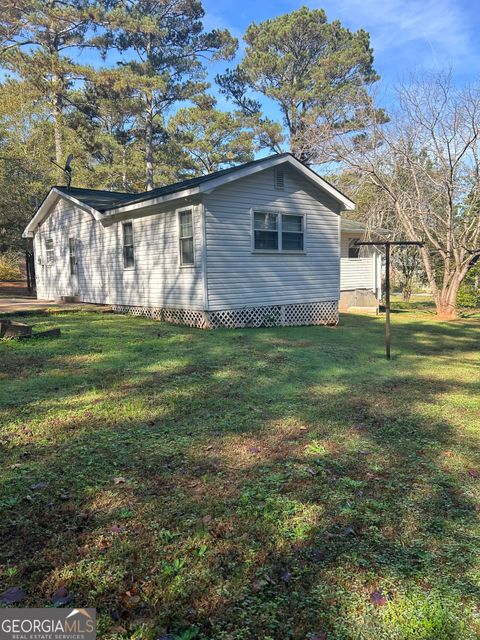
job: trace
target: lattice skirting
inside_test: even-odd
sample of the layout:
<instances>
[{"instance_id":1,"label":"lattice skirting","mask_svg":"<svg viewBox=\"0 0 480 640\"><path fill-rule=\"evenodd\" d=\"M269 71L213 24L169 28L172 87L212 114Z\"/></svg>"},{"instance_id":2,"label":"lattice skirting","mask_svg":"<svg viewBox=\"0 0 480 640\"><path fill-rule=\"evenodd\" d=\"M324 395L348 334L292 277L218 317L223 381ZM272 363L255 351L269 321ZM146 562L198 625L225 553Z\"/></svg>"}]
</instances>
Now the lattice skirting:
<instances>
[{"instance_id":1,"label":"lattice skirting","mask_svg":"<svg viewBox=\"0 0 480 640\"><path fill-rule=\"evenodd\" d=\"M338 300L313 303L279 305L259 307L247 307L238 309L211 311L206 311L121 305L112 305L113 311L130 314L203 329L218 328L264 327L279 326L322 325L336 325L338 321Z\"/></svg>"}]
</instances>

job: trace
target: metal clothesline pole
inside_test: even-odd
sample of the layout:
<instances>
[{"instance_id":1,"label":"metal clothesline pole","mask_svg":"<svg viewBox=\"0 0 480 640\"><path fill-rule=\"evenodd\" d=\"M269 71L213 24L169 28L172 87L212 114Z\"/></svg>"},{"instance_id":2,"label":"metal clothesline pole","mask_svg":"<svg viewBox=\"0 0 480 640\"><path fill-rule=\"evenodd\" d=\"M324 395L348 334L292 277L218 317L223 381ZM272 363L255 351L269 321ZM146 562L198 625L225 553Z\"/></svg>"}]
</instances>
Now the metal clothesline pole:
<instances>
[{"instance_id":1,"label":"metal clothesline pole","mask_svg":"<svg viewBox=\"0 0 480 640\"><path fill-rule=\"evenodd\" d=\"M404 246L408 245L419 246L424 246L424 242L420 241L385 241L381 242L369 241L358 241L354 244L358 246L381 246L385 247L385 261L386 265L385 290L385 310L386 314L385 335L385 351L386 359L391 360L391 324L390 313L391 309L390 302L390 246Z\"/></svg>"}]
</instances>

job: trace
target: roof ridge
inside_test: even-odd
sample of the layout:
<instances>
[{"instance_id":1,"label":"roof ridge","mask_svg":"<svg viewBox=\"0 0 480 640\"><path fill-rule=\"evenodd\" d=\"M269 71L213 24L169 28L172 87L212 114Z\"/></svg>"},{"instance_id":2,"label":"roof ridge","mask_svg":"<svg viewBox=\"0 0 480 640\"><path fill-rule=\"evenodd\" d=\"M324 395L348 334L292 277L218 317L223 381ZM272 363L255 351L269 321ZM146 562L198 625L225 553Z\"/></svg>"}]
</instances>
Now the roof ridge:
<instances>
[{"instance_id":1,"label":"roof ridge","mask_svg":"<svg viewBox=\"0 0 480 640\"><path fill-rule=\"evenodd\" d=\"M236 165L207 174L179 181L158 187L149 191L145 191L133 194L130 202L123 203L125 206L131 204L154 198L155 196L167 191L176 192L180 186L187 188L190 184L199 184L228 174L237 170L276 158L289 157L287 156L295 157L290 152L285 152L278 154L273 154L244 163ZM105 211L116 207L112 206L105 209Z\"/></svg>"}]
</instances>

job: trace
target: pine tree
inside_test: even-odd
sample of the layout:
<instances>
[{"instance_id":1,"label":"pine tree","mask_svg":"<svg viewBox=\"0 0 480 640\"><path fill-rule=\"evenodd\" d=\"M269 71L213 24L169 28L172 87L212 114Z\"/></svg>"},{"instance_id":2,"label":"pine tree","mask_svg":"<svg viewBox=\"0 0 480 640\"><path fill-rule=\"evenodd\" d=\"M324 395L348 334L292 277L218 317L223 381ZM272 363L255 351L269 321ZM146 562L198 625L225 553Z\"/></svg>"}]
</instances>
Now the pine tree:
<instances>
[{"instance_id":1,"label":"pine tree","mask_svg":"<svg viewBox=\"0 0 480 640\"><path fill-rule=\"evenodd\" d=\"M53 123L53 131L56 162L60 164L64 161L64 116L66 108L70 105L68 92L74 82L84 78L87 71L86 67L67 55L75 49L94 46L93 31L100 20L100 15L93 0L32 0L28 2L22 0L24 6L19 13L17 2L13 3L10 11L5 12L0 19L0 33L4 34L3 41L3 54L0 60L2 66L33 86L48 103Z\"/></svg>"},{"instance_id":2,"label":"pine tree","mask_svg":"<svg viewBox=\"0 0 480 640\"><path fill-rule=\"evenodd\" d=\"M166 114L174 105L197 96L206 90L205 71L199 57L226 58L232 57L237 43L226 30L215 30L205 33L201 22L204 12L199 0L118 0L112 10L109 31L105 40L105 47L114 46L121 52L134 52L134 58L120 63L129 86L133 89L139 104L137 125L141 133L144 150L146 189L153 189L155 181L155 151L164 143Z\"/></svg>"},{"instance_id":3,"label":"pine tree","mask_svg":"<svg viewBox=\"0 0 480 640\"><path fill-rule=\"evenodd\" d=\"M372 101L366 88L380 78L373 69L373 57L368 34L363 29L353 33L336 21L329 23L323 10L303 7L296 11L276 17L259 24L253 23L249 26L244 37L246 48L243 59L237 68L217 77L222 92L250 117L261 115L261 105L250 93L258 93L275 102L282 114L286 141L292 153L307 163L322 160L322 142L331 136L361 131L364 125L362 114ZM269 121L263 122L259 120L262 143L278 152L282 142L277 130Z\"/></svg>"}]
</instances>

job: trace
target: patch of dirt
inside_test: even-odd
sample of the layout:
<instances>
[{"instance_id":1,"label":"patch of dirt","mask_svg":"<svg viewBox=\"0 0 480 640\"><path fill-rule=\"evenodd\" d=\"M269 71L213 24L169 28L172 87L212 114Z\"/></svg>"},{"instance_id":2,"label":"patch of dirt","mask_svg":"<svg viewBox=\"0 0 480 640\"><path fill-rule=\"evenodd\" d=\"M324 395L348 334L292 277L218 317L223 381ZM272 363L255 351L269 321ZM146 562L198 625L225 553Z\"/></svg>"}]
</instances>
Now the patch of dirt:
<instances>
[{"instance_id":1,"label":"patch of dirt","mask_svg":"<svg viewBox=\"0 0 480 640\"><path fill-rule=\"evenodd\" d=\"M33 294L29 293L26 281L0 281L0 297L6 297L25 296L34 298Z\"/></svg>"}]
</instances>

